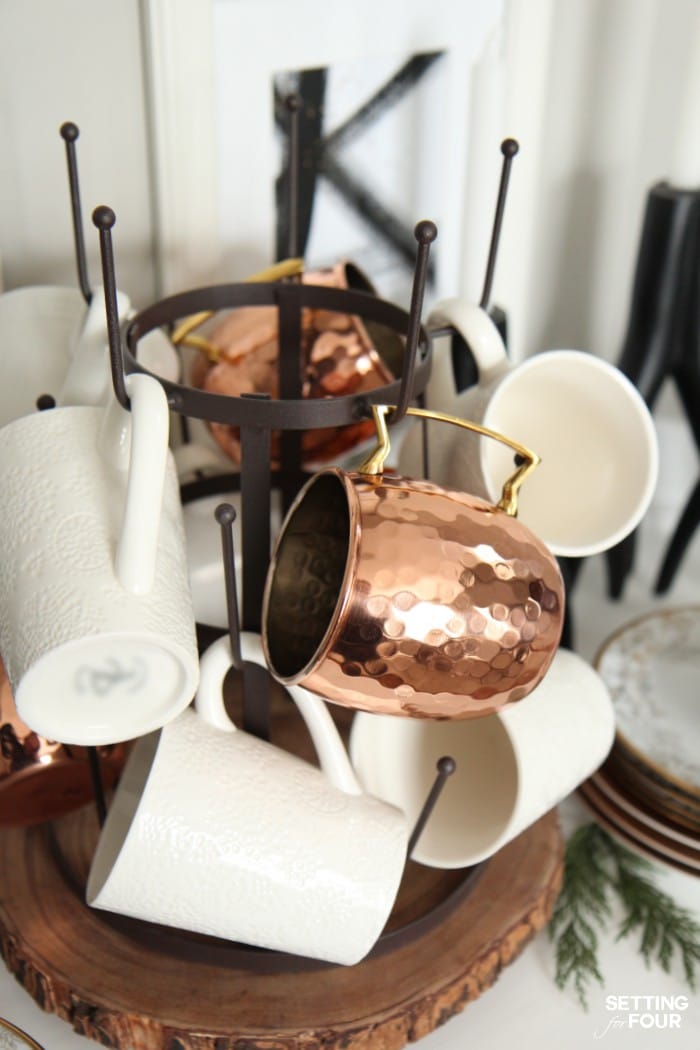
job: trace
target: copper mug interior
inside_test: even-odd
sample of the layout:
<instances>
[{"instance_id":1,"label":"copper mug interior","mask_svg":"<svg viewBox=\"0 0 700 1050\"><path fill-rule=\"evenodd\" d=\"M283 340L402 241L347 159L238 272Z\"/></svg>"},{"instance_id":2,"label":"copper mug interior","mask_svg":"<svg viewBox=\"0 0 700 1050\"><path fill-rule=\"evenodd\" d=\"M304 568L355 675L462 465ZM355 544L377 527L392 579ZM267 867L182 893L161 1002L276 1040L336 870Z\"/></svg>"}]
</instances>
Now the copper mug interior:
<instances>
[{"instance_id":1,"label":"copper mug interior","mask_svg":"<svg viewBox=\"0 0 700 1050\"><path fill-rule=\"evenodd\" d=\"M90 801L94 797L87 748L67 745L41 737L26 726L18 716L4 666L0 660L0 827L22 827L54 819ZM98 748L103 786L106 790L113 786L124 764L127 750L123 743Z\"/></svg>"},{"instance_id":2,"label":"copper mug interior","mask_svg":"<svg viewBox=\"0 0 700 1050\"><path fill-rule=\"evenodd\" d=\"M275 548L266 583L263 613L263 643L271 672L283 683L300 683L330 701L363 710L415 717L462 718L486 715L529 694L546 673L560 640L564 608L564 587L556 561L544 544L513 516L475 496L442 488L430 482L329 468L314 476L302 489L287 516Z\"/></svg>"}]
</instances>

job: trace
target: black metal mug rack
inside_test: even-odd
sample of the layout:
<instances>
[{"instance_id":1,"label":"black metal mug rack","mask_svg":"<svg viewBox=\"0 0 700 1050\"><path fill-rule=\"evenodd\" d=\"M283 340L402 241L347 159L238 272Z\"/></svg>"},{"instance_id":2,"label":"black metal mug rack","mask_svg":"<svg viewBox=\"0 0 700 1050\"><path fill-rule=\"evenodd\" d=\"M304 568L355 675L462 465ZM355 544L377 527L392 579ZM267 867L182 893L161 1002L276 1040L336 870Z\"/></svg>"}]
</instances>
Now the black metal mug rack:
<instances>
[{"instance_id":1,"label":"black metal mug rack","mask_svg":"<svg viewBox=\"0 0 700 1050\"><path fill-rule=\"evenodd\" d=\"M420 399L430 375L431 340L420 324L430 247L438 232L432 221L419 222L415 229L417 249L409 313L366 292L344 291L306 285L294 281L272 284L229 284L194 290L170 297L143 310L122 330L118 314L116 276L111 232L117 218L111 209L103 205L93 211L93 222L99 233L112 382L115 395L125 409L130 407L125 378L130 372L147 371L137 362L138 341L151 331L195 313L248 306L276 306L279 320L279 400L272 401L263 394L229 398L157 378L165 390L170 408L182 418L186 435L188 418L237 425L241 436L241 470L183 487L183 500L240 488L242 497L243 608L240 616L233 565L232 508L220 507L216 515L221 527L229 628L234 666L243 673L243 729L269 739L269 679L263 668L241 661L238 634L241 624L248 629L259 629L264 585L270 549L270 508L272 487L280 487L286 508L306 477L301 465L301 432L316 427L341 426L371 417L371 403L396 403L391 425L401 421L411 400ZM406 338L401 378L368 394L310 400L301 399L301 313L306 306L359 315ZM92 300L86 257L76 150L79 128L68 121L59 128L65 146L78 282L86 304ZM288 251L291 258L298 254L299 99L293 95L284 100L287 113ZM501 145L503 164L480 306L488 310L512 161L519 149L517 141L507 138ZM455 764L449 755L438 762L436 779L411 835L409 856ZM106 810L96 750L90 757L98 818L103 824ZM435 334L451 336L456 381L469 359L468 347L457 344L457 332L446 330ZM271 432L281 432L280 472L270 468ZM423 427L424 452L427 463L427 429Z\"/></svg>"},{"instance_id":2,"label":"black metal mug rack","mask_svg":"<svg viewBox=\"0 0 700 1050\"><path fill-rule=\"evenodd\" d=\"M301 432L312 429L350 425L371 417L371 404L395 404L389 425L399 423L411 402L421 400L431 372L431 337L420 322L431 245L438 233L432 221L419 222L414 231L417 244L411 302L408 312L365 291L331 289L290 280L267 284L226 284L188 291L153 304L122 326L118 313L112 233L116 218L110 207L96 207L92 217L99 234L112 384L116 398L125 409L130 409L126 378L132 372L149 372L137 360L138 342L150 332L197 313L254 306L274 307L278 310L279 334L278 373L280 398L273 400L266 395L222 396L154 376L164 389L170 409L181 417L185 435L189 418L234 425L240 429L241 470L201 479L182 488L183 501L237 489L241 490L243 602L240 611L236 589L232 525L236 511L226 503L218 505L215 516L220 526L228 624L233 666L242 675L243 729L269 739L269 678L265 669L241 660L240 629L260 629L263 592L270 554L270 509L272 488L280 488L285 509L308 476L301 463ZM404 338L404 352L400 378L368 393L319 399L302 399L301 323L303 309L314 308L358 316ZM92 299L86 260L75 144L80 133L76 125L67 121L59 131L65 143L78 280L84 300L89 304ZM288 115L288 255L298 256L297 192L299 159L298 100L292 95L285 101ZM512 159L519 149L516 140L505 140L501 148L504 159L481 303L488 310ZM375 951L381 952L412 937L433 924L466 893L479 869L470 869L452 894L422 919L382 935ZM447 754L437 761L436 776L408 839L408 860L456 764ZM464 386L464 367L470 356L452 328L434 334L451 336L456 382ZM91 748L91 765L98 818L102 825L107 814L97 752ZM271 433L280 433L280 470L271 469ZM46 395L36 407L53 408L53 399ZM297 968L303 960L286 959L285 968ZM427 458L427 432L424 427L424 447Z\"/></svg>"}]
</instances>

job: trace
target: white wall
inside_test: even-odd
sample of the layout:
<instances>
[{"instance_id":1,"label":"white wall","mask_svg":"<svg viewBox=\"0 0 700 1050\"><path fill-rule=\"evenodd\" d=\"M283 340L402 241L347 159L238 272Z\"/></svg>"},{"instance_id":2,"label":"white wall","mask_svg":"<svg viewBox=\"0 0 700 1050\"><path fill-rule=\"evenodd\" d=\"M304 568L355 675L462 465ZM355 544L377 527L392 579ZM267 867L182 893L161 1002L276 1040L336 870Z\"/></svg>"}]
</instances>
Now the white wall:
<instances>
[{"instance_id":1,"label":"white wall","mask_svg":"<svg viewBox=\"0 0 700 1050\"><path fill-rule=\"evenodd\" d=\"M503 240L503 262L496 276L497 297L513 311L515 352L519 356L555 346L576 346L616 360L622 342L645 200L650 185L663 179L700 188L700 4L695 0L507 0L508 39L505 54L508 79L504 129L522 139L522 150L515 166Z\"/></svg>"},{"instance_id":2,"label":"white wall","mask_svg":"<svg viewBox=\"0 0 700 1050\"><path fill-rule=\"evenodd\" d=\"M6 289L29 283L72 284L76 282L64 146L57 129L67 119L79 125L78 155L86 240L89 250L91 283L101 283L96 233L89 216L96 204L107 203L118 213L114 234L118 284L130 293L135 305L145 305L154 299L154 286L149 169L138 0L1 0L0 11L0 247Z\"/></svg>"},{"instance_id":3,"label":"white wall","mask_svg":"<svg viewBox=\"0 0 700 1050\"><path fill-rule=\"evenodd\" d=\"M645 196L650 185L676 168L682 142L700 142L700 94L692 79L700 67L700 4L695 0L504 0L505 17L472 71L471 100L476 105L479 83L490 85L490 111L466 137L461 117L454 121L457 145L466 141L462 267L449 291L478 297L498 171L498 141L509 133L521 139L521 151L514 165L494 297L508 309L515 357L559 344L588 348L614 361L622 340ZM259 183L259 168L270 156L267 131L258 146L238 136L236 163L226 165L225 134L232 127L250 129L245 98L238 92L215 96L212 11L247 7L236 0L5 0L0 6L0 246L8 288L29 281L74 282L72 244L60 122L70 118L80 125L79 155L86 219L95 203L107 202L117 210L116 244L119 282L140 305L154 297L152 233L159 226L158 261L166 287L173 290L216 278L217 237L238 242L237 265L218 277L242 276L247 262L239 256L252 209L233 207L223 193ZM151 52L149 87L158 105L156 135L147 136L139 8L146 10ZM218 48L229 70L258 68L244 25ZM149 151L155 155L158 206L151 207ZM480 27L489 4L474 0L470 7ZM402 42L427 39L416 23L414 36L402 22ZM88 222L94 280L98 280L96 239ZM348 12L341 0L327 0L324 27L334 9ZM439 36L436 20L446 5L431 8L431 34ZM302 33L308 51L317 31L311 22ZM271 65L268 46L258 57L261 70ZM300 47L297 36L288 42L295 61ZM377 9L393 10L394 0L379 1ZM440 241L444 252L449 234L443 223ZM284 52L284 41L274 38L275 54ZM268 238L256 248L267 260ZM218 195L219 164L227 169Z\"/></svg>"}]
</instances>

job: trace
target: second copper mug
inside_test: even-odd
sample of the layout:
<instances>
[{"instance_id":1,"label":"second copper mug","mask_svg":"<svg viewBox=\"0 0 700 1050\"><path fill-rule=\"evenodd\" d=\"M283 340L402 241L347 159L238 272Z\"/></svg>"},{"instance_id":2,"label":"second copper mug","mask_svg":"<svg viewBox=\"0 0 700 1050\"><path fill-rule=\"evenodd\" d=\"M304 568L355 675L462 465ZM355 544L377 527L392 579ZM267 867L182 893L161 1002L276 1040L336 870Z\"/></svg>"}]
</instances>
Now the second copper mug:
<instances>
[{"instance_id":1,"label":"second copper mug","mask_svg":"<svg viewBox=\"0 0 700 1050\"><path fill-rule=\"evenodd\" d=\"M0 660L0 828L26 826L54 819L90 801L94 794L86 747L70 746L41 737L26 726L18 716L4 666ZM126 752L124 743L99 748L102 781L105 790L113 785L124 763Z\"/></svg>"},{"instance_id":2,"label":"second copper mug","mask_svg":"<svg viewBox=\"0 0 700 1050\"><path fill-rule=\"evenodd\" d=\"M328 700L357 709L415 717L460 718L486 715L529 694L545 675L559 643L564 613L564 587L557 563L547 547L516 518L518 488L540 460L536 455L510 439L464 420L410 407L408 413L462 426L507 443L522 460L505 484L499 504L424 481L382 474L389 447L387 424L390 406L372 407L380 439L377 449L353 474L331 467L315 475L297 495L278 537L267 578L263 607L263 644L271 672L283 683L299 683Z\"/></svg>"}]
</instances>

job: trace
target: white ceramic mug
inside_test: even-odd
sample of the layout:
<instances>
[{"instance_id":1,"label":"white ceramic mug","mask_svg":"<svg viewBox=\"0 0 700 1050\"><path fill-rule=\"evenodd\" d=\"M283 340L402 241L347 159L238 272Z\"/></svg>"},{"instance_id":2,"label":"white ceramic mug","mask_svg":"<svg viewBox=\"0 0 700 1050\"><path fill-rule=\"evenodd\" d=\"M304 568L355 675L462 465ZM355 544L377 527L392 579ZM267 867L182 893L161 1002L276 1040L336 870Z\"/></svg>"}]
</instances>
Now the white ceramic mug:
<instances>
[{"instance_id":1,"label":"white ceramic mug","mask_svg":"<svg viewBox=\"0 0 700 1050\"><path fill-rule=\"evenodd\" d=\"M45 393L51 395L59 405L103 404L108 396L110 381L108 343L104 298L101 288L96 288L88 307L77 288L54 286L26 286L0 294L0 426L35 411L37 398ZM181 372L179 357L171 342L161 330L156 329L139 341L137 358L151 373L176 382ZM121 319L133 313L128 296L118 292L118 308Z\"/></svg>"},{"instance_id":2,"label":"white ceramic mug","mask_svg":"<svg viewBox=\"0 0 700 1050\"><path fill-rule=\"evenodd\" d=\"M495 853L566 796L601 764L614 742L614 714L610 696L601 677L581 657L560 648L545 678L525 700L484 718L462 721L401 719L361 712L355 716L351 736L351 758L361 783L367 791L401 808L414 824L436 776L436 763L443 756L451 756L457 762L413 851L411 859L436 868L459 868L474 865Z\"/></svg>"},{"instance_id":3,"label":"white ceramic mug","mask_svg":"<svg viewBox=\"0 0 700 1050\"><path fill-rule=\"evenodd\" d=\"M391 911L405 864L407 837L405 818L396 808L362 794L325 703L297 686L288 689L311 733L323 772L270 744L235 729L225 711L222 696L223 681L230 666L230 646L226 636L209 648L202 658L197 713L189 709L158 732L135 743L103 829L87 883L86 899L91 906L151 921L245 943L344 964L355 964L372 949ZM245 633L241 637L243 659L264 665L260 637Z\"/></svg>"},{"instance_id":4,"label":"white ceramic mug","mask_svg":"<svg viewBox=\"0 0 700 1050\"><path fill-rule=\"evenodd\" d=\"M140 374L126 378L132 411L127 413L113 398L107 409L79 406L57 408L17 419L0 430L0 550L0 643L19 714L26 724L42 736L74 744L109 744L148 732L176 716L191 700L198 681L198 662L177 481L168 446L169 415L164 391L156 379Z\"/></svg>"},{"instance_id":5,"label":"white ceramic mug","mask_svg":"<svg viewBox=\"0 0 700 1050\"><path fill-rule=\"evenodd\" d=\"M553 350L531 356L518 364L509 363L499 332L484 310L463 299L450 299L436 306L428 321L428 327L454 326L473 353L480 376L476 385L456 394L448 353L435 353L428 400L430 407L477 422L520 442L541 456L541 463L522 489L518 517L559 556L584 557L613 547L636 527L651 503L658 473L658 443L651 415L639 392L618 368L590 353L576 350ZM454 432L453 427L430 426L428 476L437 483L493 499L498 495L501 478L512 468L512 455L496 442ZM417 427L404 444L399 463L401 473L422 474L421 442Z\"/></svg>"},{"instance_id":6,"label":"white ceramic mug","mask_svg":"<svg viewBox=\"0 0 700 1050\"><path fill-rule=\"evenodd\" d=\"M72 350L78 337L85 314L85 303L78 289L58 286L27 286L0 294L0 426L35 410L37 398L45 393L57 397L70 363Z\"/></svg>"}]
</instances>

